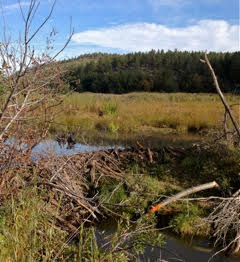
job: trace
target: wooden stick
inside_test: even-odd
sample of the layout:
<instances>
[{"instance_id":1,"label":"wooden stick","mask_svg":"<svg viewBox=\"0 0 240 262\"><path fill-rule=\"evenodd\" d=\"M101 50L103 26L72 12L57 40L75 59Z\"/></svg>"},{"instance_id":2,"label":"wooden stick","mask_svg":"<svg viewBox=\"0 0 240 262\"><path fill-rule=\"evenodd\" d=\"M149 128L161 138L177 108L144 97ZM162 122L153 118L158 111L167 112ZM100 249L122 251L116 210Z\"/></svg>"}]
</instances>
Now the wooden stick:
<instances>
[{"instance_id":1,"label":"wooden stick","mask_svg":"<svg viewBox=\"0 0 240 262\"><path fill-rule=\"evenodd\" d=\"M149 148L147 150L150 163L153 163L153 154Z\"/></svg>"},{"instance_id":2,"label":"wooden stick","mask_svg":"<svg viewBox=\"0 0 240 262\"><path fill-rule=\"evenodd\" d=\"M166 199L160 203L154 206L151 206L148 212L148 214L152 214L156 212L162 208L163 207L181 198L194 193L208 189L212 188L216 188L220 186L214 181L209 183L204 184L194 187L188 189L178 193L175 195L167 199Z\"/></svg>"},{"instance_id":3,"label":"wooden stick","mask_svg":"<svg viewBox=\"0 0 240 262\"><path fill-rule=\"evenodd\" d=\"M225 108L225 109L229 115L232 122L237 133L239 138L240 138L240 130L238 124L233 115L231 111L231 109L227 103L225 98L219 86L217 78L215 74L214 70L211 65L208 58L207 53L205 53L205 60L200 60L201 62L206 63L212 76L214 83L215 87L220 98Z\"/></svg>"}]
</instances>

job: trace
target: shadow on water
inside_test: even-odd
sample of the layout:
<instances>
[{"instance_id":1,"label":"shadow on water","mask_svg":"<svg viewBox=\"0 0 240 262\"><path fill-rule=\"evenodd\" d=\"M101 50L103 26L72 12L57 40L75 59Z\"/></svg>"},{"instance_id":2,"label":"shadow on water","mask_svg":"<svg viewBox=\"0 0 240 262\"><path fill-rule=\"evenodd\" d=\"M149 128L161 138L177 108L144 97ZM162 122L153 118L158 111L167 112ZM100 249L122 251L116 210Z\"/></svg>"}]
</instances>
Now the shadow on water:
<instances>
[{"instance_id":1,"label":"shadow on water","mask_svg":"<svg viewBox=\"0 0 240 262\"><path fill-rule=\"evenodd\" d=\"M111 145L127 147L132 146L136 146L136 141L138 141L146 147L154 148L158 148L164 146L187 146L193 143L199 142L203 139L200 135L194 134L181 134L169 132L162 133L158 131L144 131L143 132L123 134L115 133L117 134L111 134L107 132L100 132L92 134L82 134L77 136L78 141L79 143L95 145Z\"/></svg>"},{"instance_id":2,"label":"shadow on water","mask_svg":"<svg viewBox=\"0 0 240 262\"><path fill-rule=\"evenodd\" d=\"M162 247L156 247L146 246L143 255L139 255L138 261L143 262L178 262L207 262L212 256L216 250L213 249L213 244L206 240L194 240L191 244L181 239L176 238L176 237L169 233L164 233L163 231L165 243ZM108 238L115 233L117 228L117 224L116 220L110 218L109 220L102 221L97 227L96 235L98 243L100 246L104 245L106 236ZM211 262L239 262L240 258L227 257L221 254L212 258Z\"/></svg>"}]
</instances>

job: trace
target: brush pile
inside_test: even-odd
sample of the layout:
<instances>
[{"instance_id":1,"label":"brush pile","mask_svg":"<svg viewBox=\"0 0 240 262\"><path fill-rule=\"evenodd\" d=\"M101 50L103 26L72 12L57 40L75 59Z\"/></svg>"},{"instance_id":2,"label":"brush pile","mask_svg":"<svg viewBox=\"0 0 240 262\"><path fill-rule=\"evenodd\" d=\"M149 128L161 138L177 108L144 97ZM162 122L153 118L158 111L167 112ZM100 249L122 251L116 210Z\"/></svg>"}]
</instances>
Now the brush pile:
<instances>
[{"instance_id":1,"label":"brush pile","mask_svg":"<svg viewBox=\"0 0 240 262\"><path fill-rule=\"evenodd\" d=\"M18 160L17 164L9 169L7 181L5 176L1 176L0 187L0 196L1 200L8 199L15 195L16 196L18 191L29 186L37 186L40 192L44 191L46 193L41 204L47 211L50 215L54 216L57 225L66 231L73 233L83 221L92 222L101 214L101 204L98 198L98 189L100 181L104 179L123 180L126 167L129 163L135 161L143 164L150 164L156 160L163 157L167 154L173 157L179 157L186 150L173 148L163 148L156 150L152 150L145 148L139 143L137 143L138 148L101 150L96 152L80 153L68 156L56 156L46 157L35 163L29 162L26 157L23 161Z\"/></svg>"}]
</instances>

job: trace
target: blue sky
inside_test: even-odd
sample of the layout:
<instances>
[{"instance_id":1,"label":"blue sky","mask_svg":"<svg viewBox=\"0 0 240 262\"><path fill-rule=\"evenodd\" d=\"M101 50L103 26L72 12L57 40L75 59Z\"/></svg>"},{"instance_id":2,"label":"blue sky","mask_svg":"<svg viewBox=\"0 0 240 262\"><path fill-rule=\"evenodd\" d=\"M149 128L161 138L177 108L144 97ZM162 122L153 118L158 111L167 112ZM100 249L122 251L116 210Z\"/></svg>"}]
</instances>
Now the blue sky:
<instances>
[{"instance_id":1,"label":"blue sky","mask_svg":"<svg viewBox=\"0 0 240 262\"><path fill-rule=\"evenodd\" d=\"M162 49L166 50L171 49L188 50L231 51L239 50L239 0L114 0L58 0L52 17L48 24L35 42L36 48L42 47L47 32L50 32L51 27L55 27L58 33L55 40L56 47L60 47L67 37L69 26L70 16L72 19L75 33L70 44L61 56L68 57L77 56L80 54L92 52L115 52L122 53L140 51L147 51L153 49ZM1 6L7 22L8 31L15 35L22 31L22 23L17 0L0 0ZM36 26L41 20L49 9L52 0L41 0L40 8L33 25ZM29 4L29 0L21 0L23 8L26 12Z\"/></svg>"}]
</instances>

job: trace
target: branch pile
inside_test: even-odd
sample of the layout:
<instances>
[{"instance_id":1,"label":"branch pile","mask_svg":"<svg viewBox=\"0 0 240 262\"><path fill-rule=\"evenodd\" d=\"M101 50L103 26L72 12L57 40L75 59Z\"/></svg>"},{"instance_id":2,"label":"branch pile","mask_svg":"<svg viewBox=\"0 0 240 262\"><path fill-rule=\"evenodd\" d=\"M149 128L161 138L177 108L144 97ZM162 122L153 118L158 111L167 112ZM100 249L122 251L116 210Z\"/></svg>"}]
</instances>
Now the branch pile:
<instances>
[{"instance_id":1,"label":"branch pile","mask_svg":"<svg viewBox=\"0 0 240 262\"><path fill-rule=\"evenodd\" d=\"M16 148L13 154L13 159L17 160L10 165L7 174L1 176L0 183L0 198L2 201L7 198L9 199L13 196L17 195L18 191L26 187L35 185L40 189L46 190L47 194L42 204L47 211L56 218L57 224L65 230L75 232L81 222L86 219L90 222L96 219L101 213L101 204L98 199L98 194L99 184L101 180L106 179L120 180L124 179L124 173L128 164L133 161L144 164L152 163L162 158L167 154L173 157L178 157L186 151L183 149L175 149L171 147L166 147L156 150L152 150L145 148L138 142L138 148L101 150L96 152L80 153L69 156L53 156L44 158L36 163L32 163L25 157L17 159L17 155L22 155ZM0 173L9 166L10 161L8 156L6 163L6 155L2 155L2 168Z\"/></svg>"},{"instance_id":2,"label":"branch pile","mask_svg":"<svg viewBox=\"0 0 240 262\"><path fill-rule=\"evenodd\" d=\"M222 245L225 247L218 252L228 252L232 254L237 254L240 250L240 190L236 191L231 198L223 200L212 212L207 219L207 222L213 224L214 228L214 234L213 236L216 240L214 245Z\"/></svg>"}]
</instances>

